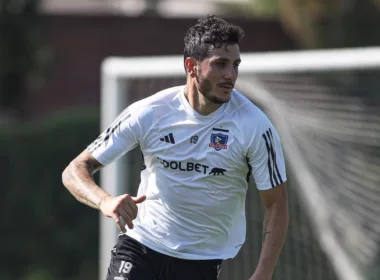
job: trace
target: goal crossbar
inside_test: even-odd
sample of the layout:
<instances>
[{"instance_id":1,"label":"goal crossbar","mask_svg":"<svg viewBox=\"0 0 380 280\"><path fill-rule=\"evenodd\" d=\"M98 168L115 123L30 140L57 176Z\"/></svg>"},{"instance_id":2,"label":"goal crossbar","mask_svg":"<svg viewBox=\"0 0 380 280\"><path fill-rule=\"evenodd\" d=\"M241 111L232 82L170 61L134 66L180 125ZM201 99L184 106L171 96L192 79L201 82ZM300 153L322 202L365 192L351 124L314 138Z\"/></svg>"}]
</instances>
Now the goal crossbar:
<instances>
[{"instance_id":1,"label":"goal crossbar","mask_svg":"<svg viewBox=\"0 0 380 280\"><path fill-rule=\"evenodd\" d=\"M357 69L363 69L378 68L380 61L380 47L368 47L364 48L340 49L297 51L271 52L261 53L241 53L242 63L239 67L239 72L254 73L271 73L313 71L313 72L331 70L335 70L344 68ZM102 75L122 78L123 77L129 78L150 77L180 76L184 75L183 56L179 55L173 55L171 56L133 57L129 58L117 57L110 57L105 59L102 64L101 69Z\"/></svg>"}]
</instances>

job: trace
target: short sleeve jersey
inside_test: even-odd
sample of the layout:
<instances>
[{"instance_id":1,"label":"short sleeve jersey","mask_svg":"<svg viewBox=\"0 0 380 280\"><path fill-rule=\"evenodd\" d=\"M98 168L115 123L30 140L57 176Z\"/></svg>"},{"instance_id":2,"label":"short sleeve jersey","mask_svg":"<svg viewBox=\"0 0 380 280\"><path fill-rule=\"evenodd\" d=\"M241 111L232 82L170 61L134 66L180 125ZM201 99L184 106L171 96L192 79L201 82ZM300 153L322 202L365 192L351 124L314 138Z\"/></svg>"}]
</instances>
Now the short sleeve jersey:
<instances>
[{"instance_id":1,"label":"short sleeve jersey","mask_svg":"<svg viewBox=\"0 0 380 280\"><path fill-rule=\"evenodd\" d=\"M141 181L138 194L146 194L148 199L139 205L138 215L134 222L134 229L126 231L128 235L154 250L174 257L186 259L226 259L235 257L245 240L246 229L245 210L245 201L248 184L247 180L252 173L258 190L268 190L286 181L285 165L279 136L272 124L262 111L237 90L233 90L230 100L222 105L214 112L206 116L198 114L189 104L184 93L185 85L161 91L126 108L115 120L87 149L100 163L107 165L139 145L143 155L146 168L141 173Z\"/></svg>"}]
</instances>

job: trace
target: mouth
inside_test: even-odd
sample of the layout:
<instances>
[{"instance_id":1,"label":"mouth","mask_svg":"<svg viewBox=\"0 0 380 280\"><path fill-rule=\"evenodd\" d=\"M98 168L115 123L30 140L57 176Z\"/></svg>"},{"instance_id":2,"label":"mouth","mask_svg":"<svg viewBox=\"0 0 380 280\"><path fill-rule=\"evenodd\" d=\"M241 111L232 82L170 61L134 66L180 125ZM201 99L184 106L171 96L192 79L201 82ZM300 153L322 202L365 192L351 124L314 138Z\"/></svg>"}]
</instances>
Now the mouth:
<instances>
[{"instance_id":1,"label":"mouth","mask_svg":"<svg viewBox=\"0 0 380 280\"><path fill-rule=\"evenodd\" d=\"M232 90L233 89L233 85L231 84L223 84L218 86L221 88L227 90Z\"/></svg>"}]
</instances>

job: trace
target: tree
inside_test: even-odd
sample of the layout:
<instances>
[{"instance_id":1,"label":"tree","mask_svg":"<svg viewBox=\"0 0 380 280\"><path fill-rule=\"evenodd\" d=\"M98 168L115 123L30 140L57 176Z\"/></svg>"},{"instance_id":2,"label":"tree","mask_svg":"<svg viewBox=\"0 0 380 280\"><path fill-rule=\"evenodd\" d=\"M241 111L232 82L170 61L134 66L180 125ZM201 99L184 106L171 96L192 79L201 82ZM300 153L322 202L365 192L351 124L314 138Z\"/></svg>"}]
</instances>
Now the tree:
<instances>
[{"instance_id":1,"label":"tree","mask_svg":"<svg viewBox=\"0 0 380 280\"><path fill-rule=\"evenodd\" d=\"M299 43L300 47L305 48L320 48L349 47L375 45L380 45L380 33L377 29L380 23L380 0L348 0L344 1L338 0L252 0L248 3L243 5L229 4L223 5L223 10L236 14L252 17L277 18L282 22L285 28Z\"/></svg>"},{"instance_id":2,"label":"tree","mask_svg":"<svg viewBox=\"0 0 380 280\"><path fill-rule=\"evenodd\" d=\"M0 96L0 108L11 110L18 115L22 114L22 100L27 92L42 76L42 71L47 64L45 48L41 44L41 40L39 16L37 11L38 7L38 0L27 0L23 1L11 0L2 0L0 3Z\"/></svg>"},{"instance_id":3,"label":"tree","mask_svg":"<svg viewBox=\"0 0 380 280\"><path fill-rule=\"evenodd\" d=\"M376 28L380 23L380 0L354 0L350 1L330 0L279 0L280 16L282 21L291 34L293 34L299 41L301 45L307 48L320 48L351 47L375 45L380 44L380 34Z\"/></svg>"}]
</instances>

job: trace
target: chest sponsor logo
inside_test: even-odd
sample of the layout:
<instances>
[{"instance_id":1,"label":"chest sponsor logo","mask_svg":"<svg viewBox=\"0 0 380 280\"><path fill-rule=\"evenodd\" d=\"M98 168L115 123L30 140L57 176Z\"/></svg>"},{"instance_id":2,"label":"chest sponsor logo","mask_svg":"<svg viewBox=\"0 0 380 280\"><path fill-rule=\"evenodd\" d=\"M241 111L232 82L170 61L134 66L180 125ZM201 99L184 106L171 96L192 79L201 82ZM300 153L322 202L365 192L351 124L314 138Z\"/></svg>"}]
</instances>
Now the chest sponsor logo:
<instances>
[{"instance_id":1,"label":"chest sponsor logo","mask_svg":"<svg viewBox=\"0 0 380 280\"><path fill-rule=\"evenodd\" d=\"M213 168L210 172L209 175L215 175L213 176L218 175L224 175L224 172L227 170L220 168L215 168L217 167Z\"/></svg>"},{"instance_id":2,"label":"chest sponsor logo","mask_svg":"<svg viewBox=\"0 0 380 280\"><path fill-rule=\"evenodd\" d=\"M207 175L219 176L224 175L227 170L222 168L215 167L211 168L210 166L204 164L192 162L172 161L168 161L164 159L157 157L157 158L164 168L186 172L196 172Z\"/></svg>"}]
</instances>

